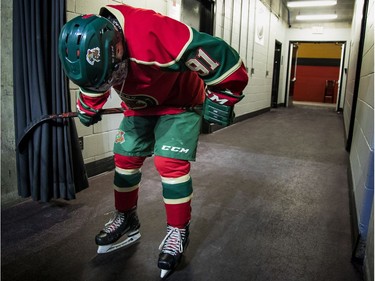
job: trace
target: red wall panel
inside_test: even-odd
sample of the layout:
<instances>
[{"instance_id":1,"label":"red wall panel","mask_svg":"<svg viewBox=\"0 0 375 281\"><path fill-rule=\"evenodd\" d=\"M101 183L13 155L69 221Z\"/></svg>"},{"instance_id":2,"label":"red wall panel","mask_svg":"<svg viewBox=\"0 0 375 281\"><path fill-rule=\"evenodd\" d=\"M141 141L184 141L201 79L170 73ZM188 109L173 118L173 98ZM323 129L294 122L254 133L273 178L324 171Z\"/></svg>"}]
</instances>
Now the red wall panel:
<instances>
[{"instance_id":1,"label":"red wall panel","mask_svg":"<svg viewBox=\"0 0 375 281\"><path fill-rule=\"evenodd\" d=\"M337 82L339 77L339 67L331 66L311 66L297 65L297 72L293 97L293 100L297 101L320 102L324 102L324 96L325 86L326 80L334 80ZM336 85L335 97L334 102L336 102L337 94L337 84Z\"/></svg>"}]
</instances>

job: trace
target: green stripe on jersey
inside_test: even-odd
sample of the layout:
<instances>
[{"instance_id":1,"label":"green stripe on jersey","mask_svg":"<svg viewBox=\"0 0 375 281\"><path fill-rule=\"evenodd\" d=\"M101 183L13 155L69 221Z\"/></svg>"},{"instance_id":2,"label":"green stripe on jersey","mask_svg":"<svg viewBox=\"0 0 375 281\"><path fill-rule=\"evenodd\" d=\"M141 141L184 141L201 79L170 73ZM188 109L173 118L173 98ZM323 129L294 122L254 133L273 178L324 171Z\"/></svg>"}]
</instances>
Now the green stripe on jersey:
<instances>
[{"instance_id":1,"label":"green stripe on jersey","mask_svg":"<svg viewBox=\"0 0 375 281\"><path fill-rule=\"evenodd\" d=\"M215 83L215 84L223 80L240 67L242 62L237 52L229 45L225 41L218 37L214 37L205 33L199 32L192 28L193 37L190 43L185 50L179 61L167 68L173 71L185 70L189 68L194 71L197 71L201 78L209 85Z\"/></svg>"}]
</instances>

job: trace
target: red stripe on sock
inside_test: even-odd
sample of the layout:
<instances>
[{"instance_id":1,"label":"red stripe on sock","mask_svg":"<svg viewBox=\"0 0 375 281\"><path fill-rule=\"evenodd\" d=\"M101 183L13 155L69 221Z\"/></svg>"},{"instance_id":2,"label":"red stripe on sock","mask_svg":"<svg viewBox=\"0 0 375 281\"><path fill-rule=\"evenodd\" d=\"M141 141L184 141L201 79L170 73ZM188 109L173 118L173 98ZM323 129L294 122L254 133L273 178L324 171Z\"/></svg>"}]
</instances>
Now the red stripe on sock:
<instances>
[{"instance_id":1,"label":"red stripe on sock","mask_svg":"<svg viewBox=\"0 0 375 281\"><path fill-rule=\"evenodd\" d=\"M115 203L115 207L119 212L123 212L127 211L131 209L135 206L137 205L138 195L138 187L137 189L130 192L119 192L115 190L114 191Z\"/></svg>"},{"instance_id":2,"label":"red stripe on sock","mask_svg":"<svg viewBox=\"0 0 375 281\"><path fill-rule=\"evenodd\" d=\"M175 227L181 228L185 227L188 222L190 221L191 217L191 201L188 202L180 204L165 204L166 213L167 219L167 223L172 226Z\"/></svg>"}]
</instances>

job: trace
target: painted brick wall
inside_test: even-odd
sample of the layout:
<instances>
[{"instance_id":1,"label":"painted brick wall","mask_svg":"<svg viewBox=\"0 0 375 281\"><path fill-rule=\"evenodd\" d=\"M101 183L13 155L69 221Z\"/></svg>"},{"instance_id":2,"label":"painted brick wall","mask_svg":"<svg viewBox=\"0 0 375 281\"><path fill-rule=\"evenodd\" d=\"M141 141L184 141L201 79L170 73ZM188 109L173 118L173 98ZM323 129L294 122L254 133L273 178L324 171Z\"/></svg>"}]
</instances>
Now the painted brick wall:
<instances>
[{"instance_id":1,"label":"painted brick wall","mask_svg":"<svg viewBox=\"0 0 375 281\"><path fill-rule=\"evenodd\" d=\"M353 139L350 154L350 165L353 184L353 191L357 211L358 227L359 232L363 240L367 237L373 237L373 222L369 221L372 219L374 192L374 152L374 0L370 0L369 3L367 18L364 47L362 58L362 64L358 94L356 113L355 117ZM366 248L365 264L368 268L364 271L371 272L373 281L373 267L374 263L373 258L373 240L370 240ZM348 102L348 105L352 104Z\"/></svg>"},{"instance_id":2,"label":"painted brick wall","mask_svg":"<svg viewBox=\"0 0 375 281\"><path fill-rule=\"evenodd\" d=\"M275 40L284 43L287 26L282 20L278 18L259 0L228 1L218 0L216 3L215 35L222 38L235 49L238 51L246 66L250 77L249 83L244 92L245 97L235 108L236 116L240 116L252 112L270 107L271 99L274 51ZM283 91L285 83L285 77L286 65L282 63L282 67L280 75L279 103L284 99ZM262 26L263 36L261 42L256 42L255 38L256 26ZM286 45L282 50L284 58L288 54Z\"/></svg>"}]
</instances>

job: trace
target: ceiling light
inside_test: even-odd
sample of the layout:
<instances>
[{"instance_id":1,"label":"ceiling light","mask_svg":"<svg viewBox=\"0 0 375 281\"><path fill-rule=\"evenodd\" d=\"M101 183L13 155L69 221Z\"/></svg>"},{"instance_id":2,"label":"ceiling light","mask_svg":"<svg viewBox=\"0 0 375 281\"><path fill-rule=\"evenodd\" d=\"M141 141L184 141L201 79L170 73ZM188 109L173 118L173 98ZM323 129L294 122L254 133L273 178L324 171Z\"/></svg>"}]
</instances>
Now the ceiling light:
<instances>
[{"instance_id":1,"label":"ceiling light","mask_svg":"<svg viewBox=\"0 0 375 281\"><path fill-rule=\"evenodd\" d=\"M315 15L298 15L296 16L296 20L330 20L335 19L337 18L337 14L324 14L318 15L319 14Z\"/></svg>"},{"instance_id":2,"label":"ceiling light","mask_svg":"<svg viewBox=\"0 0 375 281\"><path fill-rule=\"evenodd\" d=\"M337 1L291 1L287 3L287 6L291 8L298 7L310 7L327 6L333 6L337 4Z\"/></svg>"}]
</instances>

